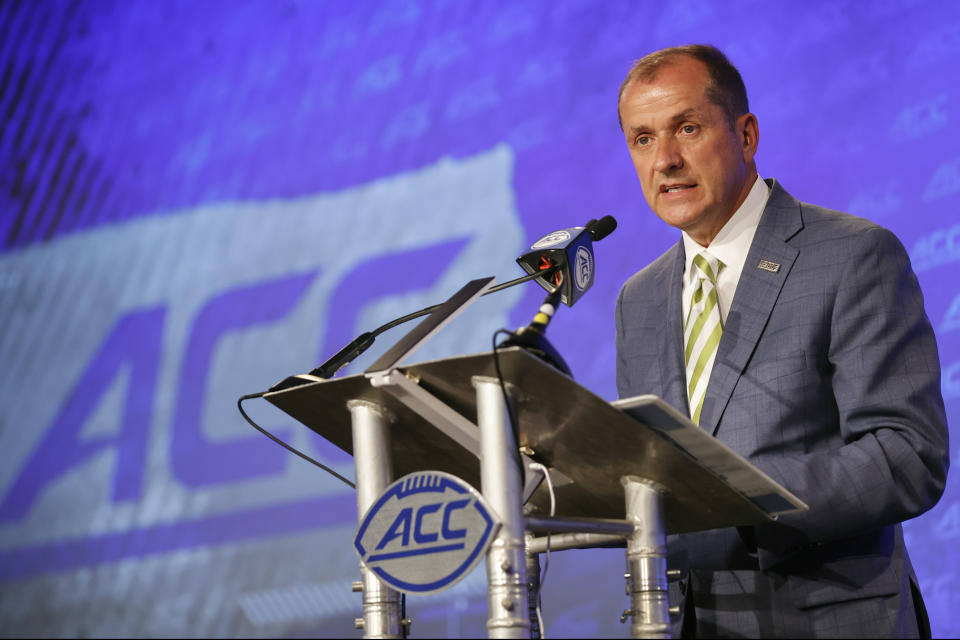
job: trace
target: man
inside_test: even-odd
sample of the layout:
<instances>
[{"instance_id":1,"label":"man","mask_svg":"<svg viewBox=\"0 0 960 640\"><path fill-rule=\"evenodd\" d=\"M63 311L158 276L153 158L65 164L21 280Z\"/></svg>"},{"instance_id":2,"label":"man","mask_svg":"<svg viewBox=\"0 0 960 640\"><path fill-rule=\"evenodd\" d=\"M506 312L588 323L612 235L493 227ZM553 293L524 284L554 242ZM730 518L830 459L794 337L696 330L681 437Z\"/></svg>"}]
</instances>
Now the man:
<instances>
[{"instance_id":1,"label":"man","mask_svg":"<svg viewBox=\"0 0 960 640\"><path fill-rule=\"evenodd\" d=\"M682 240L623 285L617 306L617 386L621 398L648 393L659 395L807 503L810 510L757 526L671 536L669 565L682 571L685 578L671 586L671 599L684 613L674 632L705 637L915 637L930 631L899 523L932 508L943 491L948 464L946 419L940 392L938 353L919 287L902 245L890 232L862 219L797 201L777 181L760 179L754 159L758 143L758 119L750 113L741 75L717 49L700 45L656 51L636 63L622 84L618 104L621 125L648 205L661 219L682 231Z\"/></svg>"}]
</instances>

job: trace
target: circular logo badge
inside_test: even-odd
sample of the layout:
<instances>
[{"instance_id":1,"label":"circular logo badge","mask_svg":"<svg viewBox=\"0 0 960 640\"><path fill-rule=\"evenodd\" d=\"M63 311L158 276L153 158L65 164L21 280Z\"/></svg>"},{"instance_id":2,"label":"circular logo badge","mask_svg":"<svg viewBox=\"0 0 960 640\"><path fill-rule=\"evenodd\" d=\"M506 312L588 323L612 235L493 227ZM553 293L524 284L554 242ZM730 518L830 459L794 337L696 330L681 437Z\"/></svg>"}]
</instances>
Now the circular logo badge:
<instances>
[{"instance_id":1,"label":"circular logo badge","mask_svg":"<svg viewBox=\"0 0 960 640\"><path fill-rule=\"evenodd\" d=\"M364 566L393 588L411 594L429 594L448 588L465 576L482 559L499 528L500 523L480 493L462 480L450 474L437 471L421 471L407 475L391 484L366 514L354 539L354 546Z\"/></svg>"},{"instance_id":2,"label":"circular logo badge","mask_svg":"<svg viewBox=\"0 0 960 640\"><path fill-rule=\"evenodd\" d=\"M561 230L550 233L544 236L531 246L531 249L539 249L549 247L569 240L571 236L566 230Z\"/></svg>"},{"instance_id":3,"label":"circular logo badge","mask_svg":"<svg viewBox=\"0 0 960 640\"><path fill-rule=\"evenodd\" d=\"M592 253L585 247L581 245L578 249L575 255L574 276L577 287L581 290L585 290L592 282L594 265Z\"/></svg>"}]
</instances>

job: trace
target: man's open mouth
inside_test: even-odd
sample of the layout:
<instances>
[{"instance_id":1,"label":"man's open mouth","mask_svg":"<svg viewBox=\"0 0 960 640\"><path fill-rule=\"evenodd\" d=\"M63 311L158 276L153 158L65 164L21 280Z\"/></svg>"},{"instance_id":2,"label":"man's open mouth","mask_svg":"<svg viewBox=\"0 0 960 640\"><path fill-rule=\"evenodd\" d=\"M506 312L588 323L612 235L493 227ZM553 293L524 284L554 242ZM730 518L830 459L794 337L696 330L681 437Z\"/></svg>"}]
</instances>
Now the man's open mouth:
<instances>
[{"instance_id":1,"label":"man's open mouth","mask_svg":"<svg viewBox=\"0 0 960 640\"><path fill-rule=\"evenodd\" d=\"M696 184L676 184L674 185L661 185L660 189L661 193L674 193L686 190L692 188L696 186Z\"/></svg>"}]
</instances>

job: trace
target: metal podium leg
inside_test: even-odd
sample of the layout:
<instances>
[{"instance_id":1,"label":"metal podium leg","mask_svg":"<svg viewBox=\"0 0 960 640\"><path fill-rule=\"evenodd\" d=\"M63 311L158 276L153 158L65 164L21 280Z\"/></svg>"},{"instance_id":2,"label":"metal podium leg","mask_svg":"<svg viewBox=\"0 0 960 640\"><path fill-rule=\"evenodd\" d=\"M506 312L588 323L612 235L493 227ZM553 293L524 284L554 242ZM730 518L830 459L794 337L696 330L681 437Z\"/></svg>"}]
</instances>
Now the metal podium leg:
<instances>
[{"instance_id":1,"label":"metal podium leg","mask_svg":"<svg viewBox=\"0 0 960 640\"><path fill-rule=\"evenodd\" d=\"M375 403L361 400L350 400L347 406L351 413L356 483L358 519L362 518L392 480L393 474L390 452L390 440L389 427L392 420L388 412ZM401 607L400 594L385 585L370 571L362 567L363 618L355 619L355 625L364 630L363 638L403 638L401 624Z\"/></svg>"},{"instance_id":2,"label":"metal podium leg","mask_svg":"<svg viewBox=\"0 0 960 640\"><path fill-rule=\"evenodd\" d=\"M528 616L530 623L530 638L534 640L538 640L543 637L539 622L538 615L540 588L540 573L541 569L538 552L530 552L530 544L533 538L532 534L528 532L525 537L527 549L526 562L527 591L528 605Z\"/></svg>"},{"instance_id":3,"label":"metal podium leg","mask_svg":"<svg viewBox=\"0 0 960 640\"><path fill-rule=\"evenodd\" d=\"M666 533L662 496L663 488L653 482L632 476L620 478L626 494L626 519L634 521L634 534L627 539L627 561L629 569L629 588L631 599L631 637L636 638L672 638L672 632L669 614Z\"/></svg>"},{"instance_id":4,"label":"metal podium leg","mask_svg":"<svg viewBox=\"0 0 960 640\"><path fill-rule=\"evenodd\" d=\"M482 494L502 520L502 525L487 554L488 604L487 634L492 638L529 638L530 623L527 617L527 593L524 533L525 528L522 510L522 471L516 463L518 454L500 384L497 378L474 376L472 381L477 393L477 409L481 440L481 476ZM510 395L510 384L506 388Z\"/></svg>"}]
</instances>

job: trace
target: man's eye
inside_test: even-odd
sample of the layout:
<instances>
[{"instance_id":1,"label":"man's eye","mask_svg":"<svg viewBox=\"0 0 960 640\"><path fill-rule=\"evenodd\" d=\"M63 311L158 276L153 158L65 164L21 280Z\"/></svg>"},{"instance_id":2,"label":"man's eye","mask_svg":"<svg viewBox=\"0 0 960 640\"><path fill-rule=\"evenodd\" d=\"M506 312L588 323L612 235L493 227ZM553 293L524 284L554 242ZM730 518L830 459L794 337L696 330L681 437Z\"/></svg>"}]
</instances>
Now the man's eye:
<instances>
[{"instance_id":1,"label":"man's eye","mask_svg":"<svg viewBox=\"0 0 960 640\"><path fill-rule=\"evenodd\" d=\"M691 134L696 132L697 128L696 126L691 124L687 124L682 127L682 131L687 134Z\"/></svg>"},{"instance_id":2,"label":"man's eye","mask_svg":"<svg viewBox=\"0 0 960 640\"><path fill-rule=\"evenodd\" d=\"M635 144L639 146L644 146L648 144L649 144L650 138L647 136L638 136L635 140Z\"/></svg>"}]
</instances>

